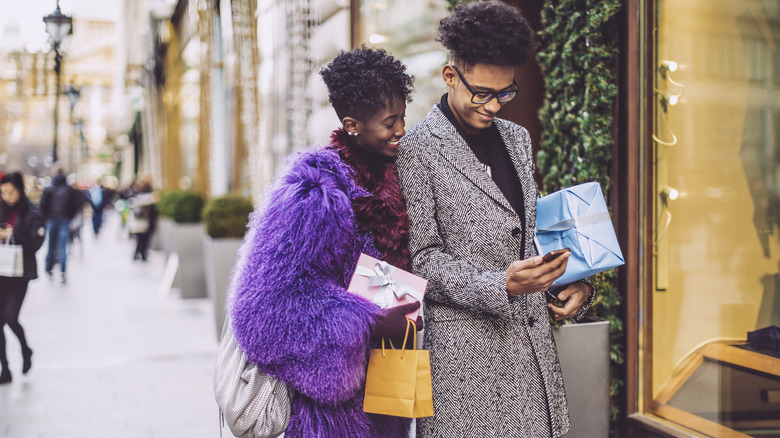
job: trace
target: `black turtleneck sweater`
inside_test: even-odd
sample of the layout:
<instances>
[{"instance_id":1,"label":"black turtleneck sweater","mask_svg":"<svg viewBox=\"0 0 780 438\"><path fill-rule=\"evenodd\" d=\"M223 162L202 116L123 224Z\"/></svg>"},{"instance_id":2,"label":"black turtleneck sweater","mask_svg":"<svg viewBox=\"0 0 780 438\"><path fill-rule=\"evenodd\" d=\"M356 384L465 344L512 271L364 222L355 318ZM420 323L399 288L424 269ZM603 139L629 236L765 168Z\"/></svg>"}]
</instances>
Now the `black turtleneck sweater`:
<instances>
[{"instance_id":1,"label":"black turtleneck sweater","mask_svg":"<svg viewBox=\"0 0 780 438\"><path fill-rule=\"evenodd\" d=\"M481 164L513 208L520 218L525 229L525 208L522 187L518 174L518 170L514 167L504 142L495 124L473 135L468 135L455 117L447 101L448 95L444 93L438 107L453 125L466 142Z\"/></svg>"}]
</instances>

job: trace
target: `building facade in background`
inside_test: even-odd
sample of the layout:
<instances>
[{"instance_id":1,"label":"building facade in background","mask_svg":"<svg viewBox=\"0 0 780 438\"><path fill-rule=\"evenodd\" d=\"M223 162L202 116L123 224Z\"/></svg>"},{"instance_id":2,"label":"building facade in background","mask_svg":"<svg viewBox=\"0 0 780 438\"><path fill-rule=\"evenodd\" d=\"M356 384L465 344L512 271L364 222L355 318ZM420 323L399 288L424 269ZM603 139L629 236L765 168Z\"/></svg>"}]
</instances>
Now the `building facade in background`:
<instances>
[{"instance_id":1,"label":"building facade in background","mask_svg":"<svg viewBox=\"0 0 780 438\"><path fill-rule=\"evenodd\" d=\"M0 46L0 153L0 165L43 178L50 176L53 167L59 167L78 176L80 183L89 184L95 179L114 172L117 139L124 135L118 113L123 90L117 84L116 35L116 22L94 19L75 19L73 25L76 30L64 46L60 90L57 94L55 81L53 52L29 52L22 46L18 27L13 20L6 23ZM54 131L53 116L55 101L58 106L57 138L58 142L58 163L52 163Z\"/></svg>"}]
</instances>

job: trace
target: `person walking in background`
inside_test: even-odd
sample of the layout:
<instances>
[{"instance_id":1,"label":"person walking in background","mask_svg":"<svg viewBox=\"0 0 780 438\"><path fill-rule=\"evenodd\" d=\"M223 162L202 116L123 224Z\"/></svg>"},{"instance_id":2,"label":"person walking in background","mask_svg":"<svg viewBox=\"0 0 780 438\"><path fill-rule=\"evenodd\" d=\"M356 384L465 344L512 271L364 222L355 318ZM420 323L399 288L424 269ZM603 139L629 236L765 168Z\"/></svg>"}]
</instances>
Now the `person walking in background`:
<instances>
[{"instance_id":1,"label":"person walking in background","mask_svg":"<svg viewBox=\"0 0 780 438\"><path fill-rule=\"evenodd\" d=\"M70 224L79 206L80 197L76 190L68 185L64 171L60 169L54 177L50 186L43 191L40 202L40 209L46 221L46 229L48 236L48 250L45 262L45 271L49 277L53 279L53 269L55 264L59 263L61 275L60 279L62 283L66 282L67 257L70 234Z\"/></svg>"},{"instance_id":2,"label":"person walking in background","mask_svg":"<svg viewBox=\"0 0 780 438\"><path fill-rule=\"evenodd\" d=\"M515 8L499 1L482 1L458 5L450 16L440 21L438 40L450 51L450 59L441 72L448 91L419 124L412 128L402 140L396 163L411 222L410 245L415 273L429 280L425 303L426 328L424 348L430 349L435 416L418 420L418 438L439 438L471 436L513 438L559 437L567 432L570 426L560 366L548 312L558 319L582 316L593 300L592 285L576 281L556 293L565 306L548 305L545 291L564 273L569 252L547 263L535 253L534 242L537 189L534 180L534 161L529 134L523 127L495 117L501 106L516 96L515 65L526 63L535 50L534 32Z\"/></svg>"},{"instance_id":3,"label":"person walking in background","mask_svg":"<svg viewBox=\"0 0 780 438\"><path fill-rule=\"evenodd\" d=\"M102 227L104 219L104 212L107 206L111 206L113 203L113 191L105 186L102 179L98 179L88 190L87 193L92 209L92 221L94 236L98 236Z\"/></svg>"},{"instance_id":4,"label":"person walking in background","mask_svg":"<svg viewBox=\"0 0 780 438\"><path fill-rule=\"evenodd\" d=\"M21 346L23 362L22 373L26 374L31 368L33 351L28 345L23 328L19 321L19 313L26 294L29 281L37 277L37 265L35 254L45 239L45 221L38 208L29 201L25 193L23 177L20 172L12 172L4 175L0 180L0 241L7 242L22 246L23 260L23 277L0 277L0 384L11 382L12 378L6 352L6 342L3 328L6 324L17 337Z\"/></svg>"},{"instance_id":5,"label":"person walking in background","mask_svg":"<svg viewBox=\"0 0 780 438\"><path fill-rule=\"evenodd\" d=\"M136 245L133 260L139 260L146 261L151 240L156 228L158 216L156 205L157 200L150 183L144 180L139 180L133 185L133 189L128 201L130 206L131 211L128 223L128 232L136 237Z\"/></svg>"},{"instance_id":6,"label":"person walking in background","mask_svg":"<svg viewBox=\"0 0 780 438\"><path fill-rule=\"evenodd\" d=\"M104 202L103 196L103 192L100 181L98 180L86 191L92 208L92 219L93 231L96 238L99 234L100 230L102 226Z\"/></svg>"},{"instance_id":7,"label":"person walking in background","mask_svg":"<svg viewBox=\"0 0 780 438\"><path fill-rule=\"evenodd\" d=\"M408 438L410 419L366 413L362 408L367 359L371 336L403 339L407 324L405 314L420 307L418 302L383 310L379 306L346 290L361 251L403 269L411 269L408 248L408 218L392 161L405 130L405 110L412 91L412 80L403 64L384 51L362 48L336 56L321 72L332 105L343 126L332 133L329 146L308 150L292 157L287 172L279 177L268 196L268 204L253 214L234 274L229 309L236 341L249 360L263 372L278 378L293 390L287 438L331 437L370 438Z\"/></svg>"}]
</instances>

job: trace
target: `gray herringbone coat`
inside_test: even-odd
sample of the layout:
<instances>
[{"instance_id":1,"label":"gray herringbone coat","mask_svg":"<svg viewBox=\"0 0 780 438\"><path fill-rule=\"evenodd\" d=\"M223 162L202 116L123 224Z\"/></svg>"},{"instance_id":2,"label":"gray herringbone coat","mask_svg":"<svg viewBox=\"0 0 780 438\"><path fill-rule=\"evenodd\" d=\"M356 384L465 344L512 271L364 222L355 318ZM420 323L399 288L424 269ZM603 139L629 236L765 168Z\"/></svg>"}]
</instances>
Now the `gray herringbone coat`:
<instances>
[{"instance_id":1,"label":"gray herringbone coat","mask_svg":"<svg viewBox=\"0 0 780 438\"><path fill-rule=\"evenodd\" d=\"M418 437L480 437L522 438L562 436L570 427L559 361L550 326L544 292L511 298L507 296L505 271L512 261L534 256L533 236L537 190L533 177L534 168L530 138L525 129L509 121L494 119L522 183L526 211L525 248L522 247L522 222L455 128L435 106L426 118L405 134L396 161L402 190L407 202L411 221L410 244L415 272L429 280L425 301L425 348L430 349L433 383L434 416L418 421Z\"/></svg>"}]
</instances>

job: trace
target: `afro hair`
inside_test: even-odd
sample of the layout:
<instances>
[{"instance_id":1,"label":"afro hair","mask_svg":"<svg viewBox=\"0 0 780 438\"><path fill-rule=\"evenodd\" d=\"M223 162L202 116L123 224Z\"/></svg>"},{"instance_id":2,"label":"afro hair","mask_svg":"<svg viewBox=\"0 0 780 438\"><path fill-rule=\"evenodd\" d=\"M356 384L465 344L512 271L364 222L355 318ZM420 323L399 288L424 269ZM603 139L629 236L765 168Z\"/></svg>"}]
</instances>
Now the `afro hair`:
<instances>
[{"instance_id":1,"label":"afro hair","mask_svg":"<svg viewBox=\"0 0 780 438\"><path fill-rule=\"evenodd\" d=\"M441 42L450 52L451 61L460 63L463 68L469 69L477 64L504 66L523 64L534 54L536 47L534 32L528 23L518 10L511 6L497 1L478 1L457 5L449 16L441 20L438 30L437 41Z\"/></svg>"},{"instance_id":2,"label":"afro hair","mask_svg":"<svg viewBox=\"0 0 780 438\"><path fill-rule=\"evenodd\" d=\"M351 117L364 121L372 117L380 110L389 107L397 98L410 103L413 89L413 77L406 73L406 66L382 49L374 49L362 47L349 52L342 52L320 71L329 93L329 99L339 118Z\"/></svg>"}]
</instances>

